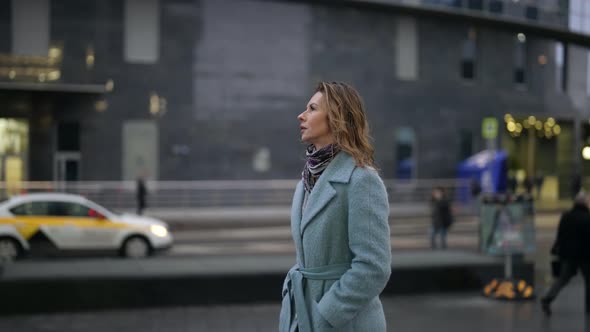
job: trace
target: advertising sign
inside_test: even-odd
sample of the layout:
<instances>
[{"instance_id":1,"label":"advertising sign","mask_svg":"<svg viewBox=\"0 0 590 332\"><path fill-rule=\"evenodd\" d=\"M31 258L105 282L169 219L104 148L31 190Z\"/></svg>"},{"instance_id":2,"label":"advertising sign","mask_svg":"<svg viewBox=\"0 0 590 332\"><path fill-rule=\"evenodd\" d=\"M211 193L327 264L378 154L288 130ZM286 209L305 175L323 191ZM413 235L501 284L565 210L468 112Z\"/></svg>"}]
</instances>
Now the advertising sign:
<instances>
[{"instance_id":1,"label":"advertising sign","mask_svg":"<svg viewBox=\"0 0 590 332\"><path fill-rule=\"evenodd\" d=\"M497 203L486 203L482 204L480 215L481 228L480 226L481 250L491 255L521 254L533 252L536 250L534 217L531 203L525 201L523 202Z\"/></svg>"}]
</instances>

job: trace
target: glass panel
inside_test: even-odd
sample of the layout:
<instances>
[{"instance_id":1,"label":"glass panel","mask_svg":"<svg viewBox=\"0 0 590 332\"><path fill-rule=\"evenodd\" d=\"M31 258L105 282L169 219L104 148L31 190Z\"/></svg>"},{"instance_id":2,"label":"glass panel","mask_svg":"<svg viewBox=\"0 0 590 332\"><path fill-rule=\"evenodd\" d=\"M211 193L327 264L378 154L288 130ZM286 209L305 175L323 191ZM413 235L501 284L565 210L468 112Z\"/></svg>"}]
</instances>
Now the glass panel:
<instances>
[{"instance_id":1,"label":"glass panel","mask_svg":"<svg viewBox=\"0 0 590 332\"><path fill-rule=\"evenodd\" d=\"M23 181L23 174L24 168L22 160L20 157L12 156L5 158L5 163L4 167L5 169L4 179L5 177L7 192L8 196L16 195L20 193L20 189L21 181Z\"/></svg>"},{"instance_id":2,"label":"glass panel","mask_svg":"<svg viewBox=\"0 0 590 332\"><path fill-rule=\"evenodd\" d=\"M79 179L78 172L78 168L79 164L77 160L66 160L65 163L65 181L76 181Z\"/></svg>"},{"instance_id":3,"label":"glass panel","mask_svg":"<svg viewBox=\"0 0 590 332\"><path fill-rule=\"evenodd\" d=\"M466 129L461 129L459 132L460 145L459 148L459 161L462 161L468 158L472 155L473 151L473 134L470 130Z\"/></svg>"},{"instance_id":4,"label":"glass panel","mask_svg":"<svg viewBox=\"0 0 590 332\"><path fill-rule=\"evenodd\" d=\"M63 205L66 215L71 216L84 217L88 217L89 215L89 208L85 206L79 204L73 203L60 203Z\"/></svg>"},{"instance_id":5,"label":"glass panel","mask_svg":"<svg viewBox=\"0 0 590 332\"><path fill-rule=\"evenodd\" d=\"M571 14L576 14L578 15L582 13L582 5L584 1L585 0L570 0L570 6L569 10Z\"/></svg>"},{"instance_id":6,"label":"glass panel","mask_svg":"<svg viewBox=\"0 0 590 332\"><path fill-rule=\"evenodd\" d=\"M146 120L131 120L126 122L123 127L123 156L122 163L124 180L132 180L142 174L151 179L157 178L159 166L158 137L158 129L157 125L154 121Z\"/></svg>"},{"instance_id":7,"label":"glass panel","mask_svg":"<svg viewBox=\"0 0 590 332\"><path fill-rule=\"evenodd\" d=\"M0 154L19 154L27 152L28 142L28 123L26 120L8 119L4 119L0 118Z\"/></svg>"},{"instance_id":8,"label":"glass panel","mask_svg":"<svg viewBox=\"0 0 590 332\"><path fill-rule=\"evenodd\" d=\"M590 16L585 16L587 17L584 17L582 21L583 21L583 27L582 29L584 33L590 33ZM590 8L590 5L589 6Z\"/></svg>"},{"instance_id":9,"label":"glass panel","mask_svg":"<svg viewBox=\"0 0 590 332\"><path fill-rule=\"evenodd\" d=\"M159 0L125 0L125 6L124 27L125 59L130 62L137 63L153 63L157 62L159 54L159 32L160 28L159 23Z\"/></svg>"},{"instance_id":10,"label":"glass panel","mask_svg":"<svg viewBox=\"0 0 590 332\"><path fill-rule=\"evenodd\" d=\"M469 9L478 10L482 10L483 8L483 0L468 0L468 7Z\"/></svg>"},{"instance_id":11,"label":"glass panel","mask_svg":"<svg viewBox=\"0 0 590 332\"><path fill-rule=\"evenodd\" d=\"M415 19L403 17L398 20L397 24L395 44L396 42L395 55L397 77L402 80L416 80L418 77L418 67L419 63L417 59L419 58L417 25Z\"/></svg>"},{"instance_id":12,"label":"glass panel","mask_svg":"<svg viewBox=\"0 0 590 332\"><path fill-rule=\"evenodd\" d=\"M49 202L49 215L54 216L62 216L83 217L87 217L89 214L89 208L85 206L76 203L62 202Z\"/></svg>"},{"instance_id":13,"label":"glass panel","mask_svg":"<svg viewBox=\"0 0 590 332\"><path fill-rule=\"evenodd\" d=\"M80 151L80 129L78 123L59 123L57 131L58 147L58 151Z\"/></svg>"},{"instance_id":14,"label":"glass panel","mask_svg":"<svg viewBox=\"0 0 590 332\"><path fill-rule=\"evenodd\" d=\"M563 66L564 60L564 51L563 44L558 42L558 43L555 44L555 64L560 67Z\"/></svg>"},{"instance_id":15,"label":"glass panel","mask_svg":"<svg viewBox=\"0 0 590 332\"><path fill-rule=\"evenodd\" d=\"M45 216L49 215L48 212L48 202L31 202L22 204L15 207L10 210L13 214L17 215L40 216Z\"/></svg>"},{"instance_id":16,"label":"glass panel","mask_svg":"<svg viewBox=\"0 0 590 332\"><path fill-rule=\"evenodd\" d=\"M30 203L26 203L17 206L11 209L10 210L11 213L18 216L27 215L31 215L32 213L32 206Z\"/></svg>"},{"instance_id":17,"label":"glass panel","mask_svg":"<svg viewBox=\"0 0 590 332\"><path fill-rule=\"evenodd\" d=\"M495 0L493 0L489 2L489 11L493 13L502 13L503 11L503 4L501 1Z\"/></svg>"},{"instance_id":18,"label":"glass panel","mask_svg":"<svg viewBox=\"0 0 590 332\"><path fill-rule=\"evenodd\" d=\"M582 28L582 23L581 16L575 15L570 15L569 18L569 26L570 30L576 31L580 31Z\"/></svg>"},{"instance_id":19,"label":"glass panel","mask_svg":"<svg viewBox=\"0 0 590 332\"><path fill-rule=\"evenodd\" d=\"M50 5L48 0L12 0L12 53L16 55L26 55L47 56L49 45L50 16L49 9Z\"/></svg>"}]
</instances>

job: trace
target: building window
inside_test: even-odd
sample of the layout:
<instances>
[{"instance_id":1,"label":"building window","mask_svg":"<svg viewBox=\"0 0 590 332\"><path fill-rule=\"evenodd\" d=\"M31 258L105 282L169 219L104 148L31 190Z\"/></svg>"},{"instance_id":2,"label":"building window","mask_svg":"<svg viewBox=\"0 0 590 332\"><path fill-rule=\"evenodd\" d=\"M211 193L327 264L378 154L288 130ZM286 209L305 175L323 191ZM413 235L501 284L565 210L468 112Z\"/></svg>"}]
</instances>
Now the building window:
<instances>
[{"instance_id":1,"label":"building window","mask_svg":"<svg viewBox=\"0 0 590 332\"><path fill-rule=\"evenodd\" d=\"M482 10L483 8L483 0L468 0L467 3L469 9L474 10Z\"/></svg>"},{"instance_id":2,"label":"building window","mask_svg":"<svg viewBox=\"0 0 590 332\"><path fill-rule=\"evenodd\" d=\"M515 40L515 58L514 77L514 81L516 84L523 85L526 83L526 37L524 33L518 33Z\"/></svg>"},{"instance_id":3,"label":"building window","mask_svg":"<svg viewBox=\"0 0 590 332\"><path fill-rule=\"evenodd\" d=\"M126 0L124 11L124 56L126 61L133 63L140 63L151 64L158 62L159 52L160 13L159 6L159 0Z\"/></svg>"},{"instance_id":4,"label":"building window","mask_svg":"<svg viewBox=\"0 0 590 332\"><path fill-rule=\"evenodd\" d=\"M504 3L500 0L491 0L489 3L489 11L493 13L499 14L503 13L503 11Z\"/></svg>"},{"instance_id":5,"label":"building window","mask_svg":"<svg viewBox=\"0 0 590 332\"><path fill-rule=\"evenodd\" d=\"M555 44L555 76L556 88L558 92L562 92L566 91L566 72L565 67L566 69L565 62L565 51L564 44L559 42Z\"/></svg>"},{"instance_id":6,"label":"building window","mask_svg":"<svg viewBox=\"0 0 590 332\"><path fill-rule=\"evenodd\" d=\"M459 146L458 157L459 161L463 161L470 157L473 153L473 132L468 129L460 129L459 132Z\"/></svg>"},{"instance_id":7,"label":"building window","mask_svg":"<svg viewBox=\"0 0 590 332\"><path fill-rule=\"evenodd\" d=\"M396 55L396 71L398 79L405 80L416 80L418 76L418 51L417 30L416 21L412 18L404 17L398 19L396 33L396 45L395 49Z\"/></svg>"},{"instance_id":8,"label":"building window","mask_svg":"<svg viewBox=\"0 0 590 332\"><path fill-rule=\"evenodd\" d=\"M80 151L80 126L78 122L59 122L57 128L57 151Z\"/></svg>"},{"instance_id":9,"label":"building window","mask_svg":"<svg viewBox=\"0 0 590 332\"><path fill-rule=\"evenodd\" d=\"M461 66L461 75L463 78L471 80L475 78L476 74L475 62L476 54L476 31L474 28L470 28L468 32L467 39L463 43L462 57Z\"/></svg>"},{"instance_id":10,"label":"building window","mask_svg":"<svg viewBox=\"0 0 590 332\"><path fill-rule=\"evenodd\" d=\"M578 32L586 33L590 33L590 3L585 0L569 0L569 29Z\"/></svg>"},{"instance_id":11,"label":"building window","mask_svg":"<svg viewBox=\"0 0 590 332\"><path fill-rule=\"evenodd\" d=\"M12 53L16 55L27 55L42 56L46 57L48 55L49 41L49 0L13 0L11 4L12 12Z\"/></svg>"}]
</instances>

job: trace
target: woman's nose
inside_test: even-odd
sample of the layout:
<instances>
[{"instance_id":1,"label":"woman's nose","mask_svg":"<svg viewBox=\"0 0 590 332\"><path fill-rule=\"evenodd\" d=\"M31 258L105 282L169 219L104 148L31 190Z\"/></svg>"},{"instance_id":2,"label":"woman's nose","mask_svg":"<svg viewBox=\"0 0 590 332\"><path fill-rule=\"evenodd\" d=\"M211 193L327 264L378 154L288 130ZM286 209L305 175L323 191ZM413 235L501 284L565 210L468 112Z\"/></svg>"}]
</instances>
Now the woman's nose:
<instances>
[{"instance_id":1,"label":"woman's nose","mask_svg":"<svg viewBox=\"0 0 590 332\"><path fill-rule=\"evenodd\" d=\"M304 120L304 116L305 112L300 113L297 117L297 119L301 122L305 121Z\"/></svg>"}]
</instances>

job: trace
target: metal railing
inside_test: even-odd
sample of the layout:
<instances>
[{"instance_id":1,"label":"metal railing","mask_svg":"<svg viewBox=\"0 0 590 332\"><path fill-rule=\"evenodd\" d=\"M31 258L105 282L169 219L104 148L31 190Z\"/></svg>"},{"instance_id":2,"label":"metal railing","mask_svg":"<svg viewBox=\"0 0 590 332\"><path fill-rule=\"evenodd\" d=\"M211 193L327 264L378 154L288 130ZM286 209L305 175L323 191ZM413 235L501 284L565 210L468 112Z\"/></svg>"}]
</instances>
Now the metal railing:
<instances>
[{"instance_id":1,"label":"metal railing","mask_svg":"<svg viewBox=\"0 0 590 332\"><path fill-rule=\"evenodd\" d=\"M148 205L153 208L189 208L235 206L290 206L297 180L229 180L225 181L146 181ZM0 201L15 195L42 192L61 192L81 195L108 208L115 209L130 209L136 205L136 181L94 181L90 182L22 182L15 184L0 182ZM464 194L469 192L469 181L456 179L384 180L391 202L427 202L434 187L444 187L451 197L457 197L458 189Z\"/></svg>"}]
</instances>

